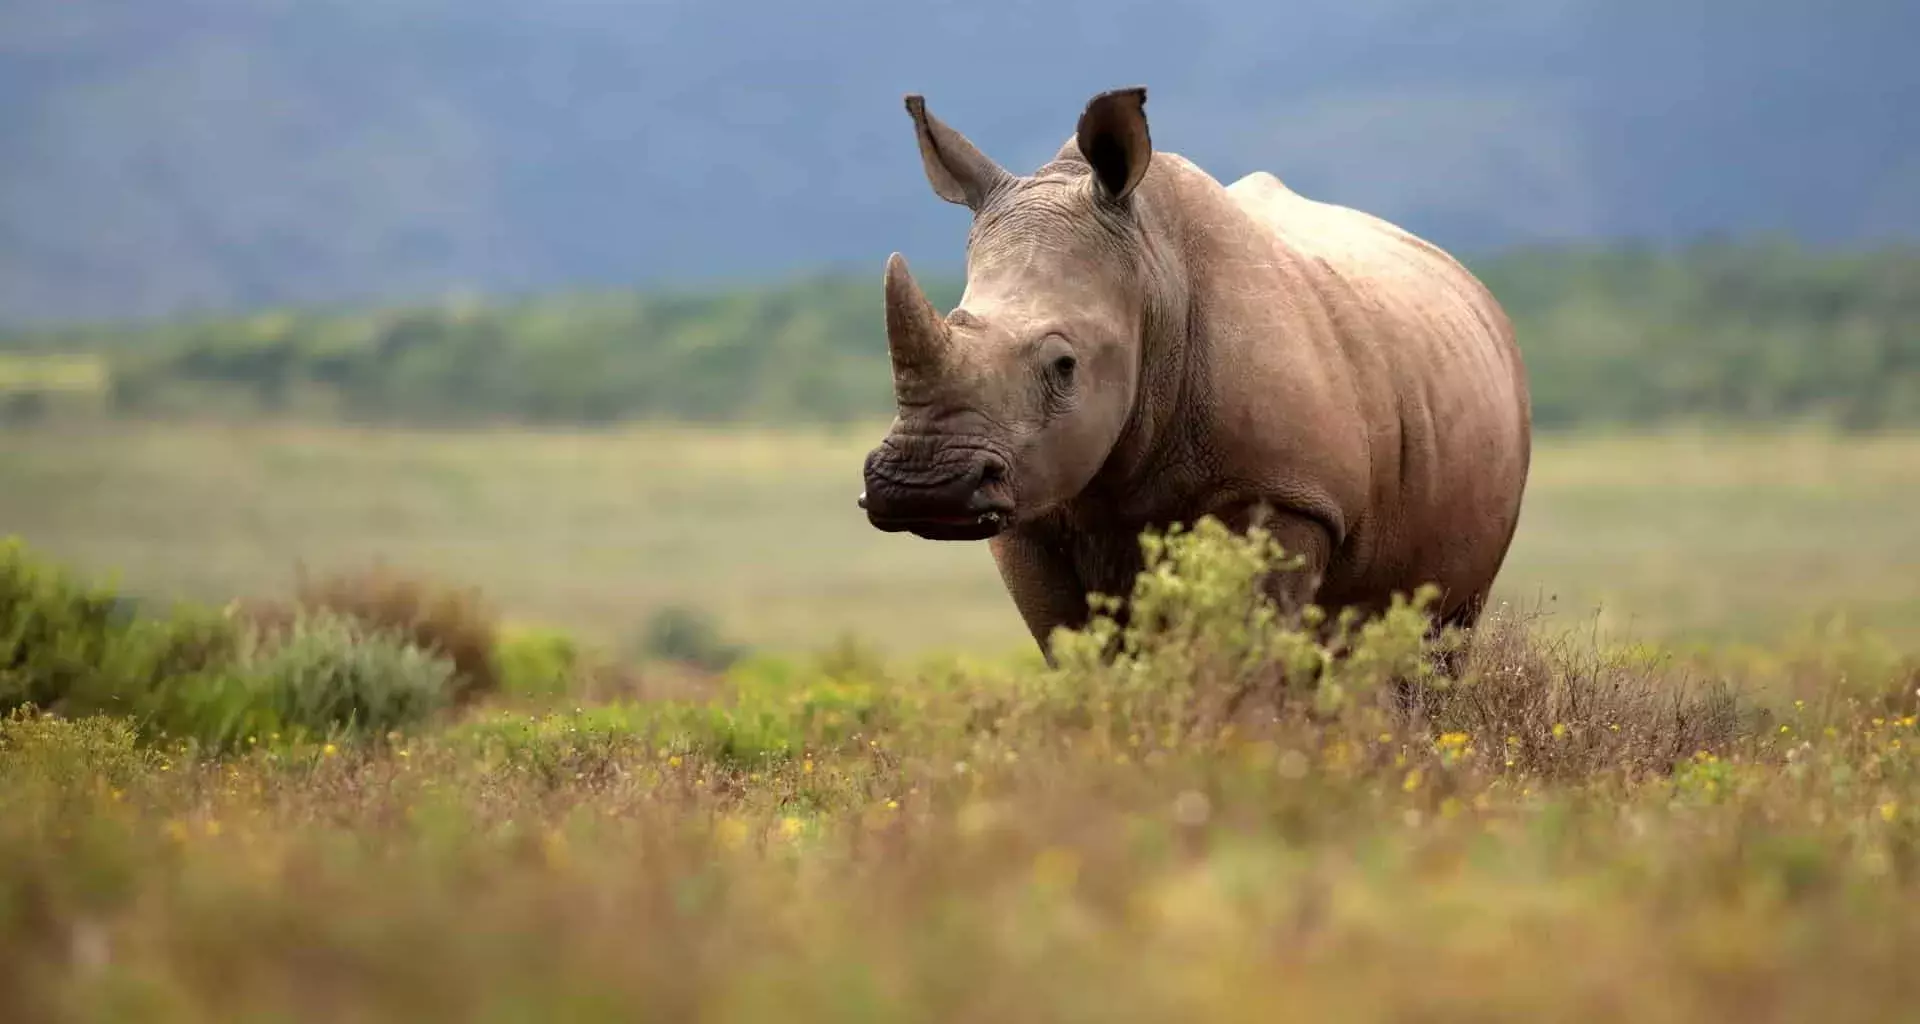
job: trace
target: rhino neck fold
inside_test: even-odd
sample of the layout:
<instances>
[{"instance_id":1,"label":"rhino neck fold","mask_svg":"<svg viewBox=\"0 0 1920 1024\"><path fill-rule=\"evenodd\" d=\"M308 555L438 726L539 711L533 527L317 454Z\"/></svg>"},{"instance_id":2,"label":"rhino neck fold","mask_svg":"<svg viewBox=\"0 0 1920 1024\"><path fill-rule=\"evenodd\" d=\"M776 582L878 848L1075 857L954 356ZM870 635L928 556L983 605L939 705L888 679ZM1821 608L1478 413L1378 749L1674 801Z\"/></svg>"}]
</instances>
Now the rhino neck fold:
<instances>
[{"instance_id":1,"label":"rhino neck fold","mask_svg":"<svg viewBox=\"0 0 1920 1024\"><path fill-rule=\"evenodd\" d=\"M1094 502L1125 507L1136 504L1142 494L1157 490L1156 479L1179 463L1190 442L1175 426L1188 403L1195 372L1204 360L1196 348L1192 319L1192 288L1185 256L1184 226L1169 216L1165 175L1151 171L1133 198L1143 246L1137 261L1142 291L1141 340L1133 408L1104 466L1089 485L1085 497Z\"/></svg>"}]
</instances>

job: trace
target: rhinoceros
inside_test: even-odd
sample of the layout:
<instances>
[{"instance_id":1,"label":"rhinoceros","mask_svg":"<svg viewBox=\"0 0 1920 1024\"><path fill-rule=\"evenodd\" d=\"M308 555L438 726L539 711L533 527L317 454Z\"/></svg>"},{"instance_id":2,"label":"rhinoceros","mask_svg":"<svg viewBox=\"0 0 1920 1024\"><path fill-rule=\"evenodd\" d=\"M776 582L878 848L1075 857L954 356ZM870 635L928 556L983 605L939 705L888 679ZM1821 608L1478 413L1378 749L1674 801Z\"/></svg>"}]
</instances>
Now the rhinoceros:
<instances>
[{"instance_id":1,"label":"rhinoceros","mask_svg":"<svg viewBox=\"0 0 1920 1024\"><path fill-rule=\"evenodd\" d=\"M1509 318L1486 286L1441 248L1379 217L1302 196L1263 170L1224 186L1190 160L1151 145L1143 86L1099 92L1085 106L1072 137L1032 175L1013 175L928 111L922 95L906 96L926 176L936 196L971 210L964 291L957 308L941 316L896 251L885 266L885 320L898 414L864 463L860 504L873 527L937 541L986 541L1014 605L1050 662L1053 629L1087 622L1090 591L1124 598L1142 567L1141 531L1213 516L1239 531L1259 522L1302 566L1269 581L1276 602L1373 615L1427 582L1439 588L1433 626L1475 626L1516 531L1531 455L1530 396Z\"/></svg>"}]
</instances>

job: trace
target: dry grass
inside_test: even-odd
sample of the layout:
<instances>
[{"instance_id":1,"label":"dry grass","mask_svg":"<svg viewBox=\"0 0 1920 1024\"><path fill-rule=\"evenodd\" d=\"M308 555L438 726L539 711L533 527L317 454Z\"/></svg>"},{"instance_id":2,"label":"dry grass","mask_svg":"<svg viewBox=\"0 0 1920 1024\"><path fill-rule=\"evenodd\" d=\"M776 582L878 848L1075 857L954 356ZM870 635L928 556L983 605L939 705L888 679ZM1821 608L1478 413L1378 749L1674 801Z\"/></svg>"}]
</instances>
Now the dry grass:
<instances>
[{"instance_id":1,"label":"dry grass","mask_svg":"<svg viewBox=\"0 0 1920 1024\"><path fill-rule=\"evenodd\" d=\"M1327 715L1303 707L1178 742L1077 721L1033 696L1031 671L945 664L892 670L853 658L737 669L718 704L612 704L542 715L500 713L363 747L264 745L245 757L200 762L140 749L108 723L17 719L0 734L0 1015L7 1019L276 1020L568 1019L781 1020L1886 1020L1920 995L1910 956L1920 938L1920 733L1914 718L1915 663L1841 641L1742 667L1624 658L1496 627L1475 641L1480 681L1437 698L1421 727L1368 700Z\"/></svg>"},{"instance_id":2,"label":"dry grass","mask_svg":"<svg viewBox=\"0 0 1920 1024\"><path fill-rule=\"evenodd\" d=\"M1475 684L1429 695L1417 710L1440 730L1499 738L1505 766L1550 779L1578 779L1609 770L1662 771L1697 751L1724 749L1743 729L1735 687L1720 674L1675 664L1673 658L1631 649L1606 650L1567 634L1545 635L1520 616L1497 616L1482 625L1468 650L1467 667Z\"/></svg>"}]
</instances>

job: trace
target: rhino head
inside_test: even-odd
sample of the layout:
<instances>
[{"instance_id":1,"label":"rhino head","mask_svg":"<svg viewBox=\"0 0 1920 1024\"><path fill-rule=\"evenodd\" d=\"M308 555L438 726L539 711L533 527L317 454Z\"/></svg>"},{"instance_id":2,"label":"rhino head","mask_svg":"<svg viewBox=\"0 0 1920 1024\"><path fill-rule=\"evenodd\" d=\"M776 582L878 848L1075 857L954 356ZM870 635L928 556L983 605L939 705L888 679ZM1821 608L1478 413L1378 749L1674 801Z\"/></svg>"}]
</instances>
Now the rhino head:
<instances>
[{"instance_id":1,"label":"rhino head","mask_svg":"<svg viewBox=\"0 0 1920 1024\"><path fill-rule=\"evenodd\" d=\"M877 529L939 540L982 540L1059 508L1080 493L1103 467L1133 416L1141 369L1151 258L1135 196L1152 156L1141 87L1100 93L1086 105L1073 138L1052 161L1029 177L1010 174L959 133L928 113L921 96L906 97L927 177L937 197L971 209L964 293L957 308L943 316L929 302L897 252L885 270L885 314L897 410L886 437L865 459L862 506Z\"/></svg>"}]
</instances>

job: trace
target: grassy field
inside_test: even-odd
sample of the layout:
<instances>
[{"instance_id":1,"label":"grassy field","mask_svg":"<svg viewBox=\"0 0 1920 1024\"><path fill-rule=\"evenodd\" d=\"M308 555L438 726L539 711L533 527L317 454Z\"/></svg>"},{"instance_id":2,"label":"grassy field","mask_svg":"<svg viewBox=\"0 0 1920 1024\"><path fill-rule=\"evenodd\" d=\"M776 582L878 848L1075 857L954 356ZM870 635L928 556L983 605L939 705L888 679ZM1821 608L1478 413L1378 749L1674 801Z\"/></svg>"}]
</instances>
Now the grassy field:
<instances>
[{"instance_id":1,"label":"grassy field","mask_svg":"<svg viewBox=\"0 0 1920 1024\"><path fill-rule=\"evenodd\" d=\"M515 617L553 623L602 640L621 641L661 605L686 604L712 612L741 640L792 650L822 647L847 632L896 651L944 649L992 654L1028 643L982 545L942 545L871 531L855 507L861 457L880 429L792 435L644 429L612 433L413 433L319 428L145 426L0 434L0 528L90 572L113 573L131 590L212 600L286 590L299 562L319 572L379 561L476 585ZM1541 440L1517 546L1501 580L1501 595L1569 625L1660 639L1765 639L1837 616L1920 646L1920 537L1910 510L1920 506L1920 438L1835 439L1814 435L1669 435Z\"/></svg>"},{"instance_id":2,"label":"grassy field","mask_svg":"<svg viewBox=\"0 0 1920 1024\"><path fill-rule=\"evenodd\" d=\"M1321 652L1287 624L1245 615L1259 551L1205 535L1182 541L1136 599L1161 611L1105 665L1097 628L1064 649L1061 670L943 659L891 666L854 652L742 662L696 697L614 701L515 682L476 704L447 709L375 698L446 682L445 667L376 639L317 628L231 662L199 638L154 662L152 626L103 624L36 574L0 570L1 696L21 683L169 713L170 735L144 715L11 714L0 731L0 1020L566 1021L1886 1021L1920 1000L1920 661L1849 636L1749 656L1680 660L1541 637L1504 622L1474 638L1466 686L1423 693L1410 715L1395 709L1386 683L1417 671L1423 624L1396 614L1316 675ZM295 734L347 693L388 717ZM280 712L240 736L222 706Z\"/></svg>"},{"instance_id":3,"label":"grassy field","mask_svg":"<svg viewBox=\"0 0 1920 1024\"><path fill-rule=\"evenodd\" d=\"M0 1020L1401 1021L1882 1021L1920 1001L1920 530L1920 438L1666 436L1543 440L1506 596L1576 625L1697 645L1618 645L1500 615L1472 640L1467 681L1398 706L1389 695L1424 662L1422 622L1404 614L1346 642L1343 662L1284 622L1247 618L1245 598L1265 555L1219 535L1184 538L1135 599L1158 610L1107 665L1099 624L1040 669L979 547L930 544L871 532L851 503L867 433L812 437L641 430L616 434L400 434L281 428L10 433L0 440L0 519L42 562L0 549L0 752ZM763 651L721 672L663 676L540 633L500 632L470 605L438 605L421 630L383 634L393 602L349 586L338 616L247 606L228 616L126 619L61 571L115 572L134 589L210 600L288 592L293 564L354 569L378 559L477 586L510 615L616 640L666 603L710 608ZM1837 614L1869 631L1810 628Z\"/></svg>"}]
</instances>

